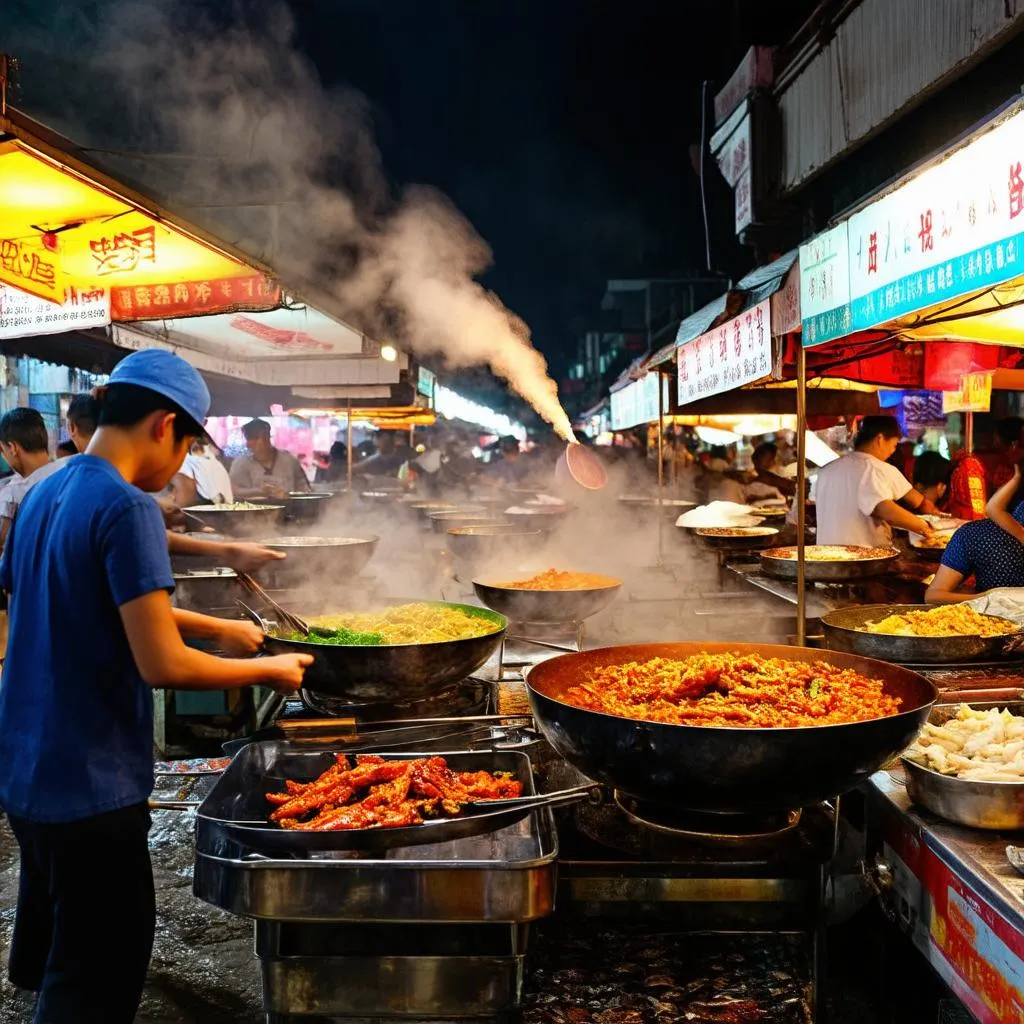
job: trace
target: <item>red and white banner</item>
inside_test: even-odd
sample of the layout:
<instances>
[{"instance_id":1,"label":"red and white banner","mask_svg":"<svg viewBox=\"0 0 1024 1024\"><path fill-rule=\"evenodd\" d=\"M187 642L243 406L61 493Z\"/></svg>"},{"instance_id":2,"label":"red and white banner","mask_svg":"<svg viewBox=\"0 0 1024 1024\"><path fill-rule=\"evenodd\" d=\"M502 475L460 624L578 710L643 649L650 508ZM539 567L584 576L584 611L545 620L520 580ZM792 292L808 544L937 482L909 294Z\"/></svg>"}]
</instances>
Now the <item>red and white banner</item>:
<instances>
[{"instance_id":1,"label":"red and white banner","mask_svg":"<svg viewBox=\"0 0 1024 1024\"><path fill-rule=\"evenodd\" d=\"M63 304L49 301L8 284L0 283L0 338L7 339L54 334L81 329L107 326L110 322L110 295L108 289L100 288L84 291L68 287Z\"/></svg>"},{"instance_id":2,"label":"red and white banner","mask_svg":"<svg viewBox=\"0 0 1024 1024\"><path fill-rule=\"evenodd\" d=\"M728 322L682 345L677 352L678 405L682 406L699 399L734 389L770 375L772 370L772 341L770 300L766 299Z\"/></svg>"},{"instance_id":3,"label":"red and white banner","mask_svg":"<svg viewBox=\"0 0 1024 1024\"><path fill-rule=\"evenodd\" d=\"M274 309L280 304L281 294L279 285L262 275L150 285L118 286L111 288L111 312L113 320L121 322L180 318L241 311L260 311Z\"/></svg>"}]
</instances>

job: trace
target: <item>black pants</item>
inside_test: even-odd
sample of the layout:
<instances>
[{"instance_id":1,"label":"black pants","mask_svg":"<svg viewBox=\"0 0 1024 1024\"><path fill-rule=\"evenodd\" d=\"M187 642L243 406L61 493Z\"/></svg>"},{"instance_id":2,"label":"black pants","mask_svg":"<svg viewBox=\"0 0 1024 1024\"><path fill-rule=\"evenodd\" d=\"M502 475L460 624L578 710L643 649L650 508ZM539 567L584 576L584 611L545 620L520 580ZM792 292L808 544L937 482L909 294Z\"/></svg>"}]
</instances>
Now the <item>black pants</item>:
<instances>
[{"instance_id":1,"label":"black pants","mask_svg":"<svg viewBox=\"0 0 1024 1024\"><path fill-rule=\"evenodd\" d=\"M41 824L10 816L10 822L21 851L18 903L9 963L10 980L16 987L40 992L34 1019L37 1024L132 1024L141 998L155 931L155 894L147 841L151 818L146 803L69 823Z\"/></svg>"}]
</instances>

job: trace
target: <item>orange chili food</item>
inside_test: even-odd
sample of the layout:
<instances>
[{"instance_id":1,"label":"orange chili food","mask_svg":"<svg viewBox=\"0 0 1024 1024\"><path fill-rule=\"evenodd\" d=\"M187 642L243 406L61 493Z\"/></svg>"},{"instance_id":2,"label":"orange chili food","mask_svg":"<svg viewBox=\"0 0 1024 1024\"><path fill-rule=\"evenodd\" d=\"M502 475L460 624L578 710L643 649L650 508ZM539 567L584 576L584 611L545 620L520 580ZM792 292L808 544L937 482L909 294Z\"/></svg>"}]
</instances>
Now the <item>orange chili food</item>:
<instances>
[{"instance_id":1,"label":"orange chili food","mask_svg":"<svg viewBox=\"0 0 1024 1024\"><path fill-rule=\"evenodd\" d=\"M600 589L620 585L620 580L598 574L570 572L548 569L528 579L492 584L498 588L547 591Z\"/></svg>"},{"instance_id":2,"label":"orange chili food","mask_svg":"<svg viewBox=\"0 0 1024 1024\"><path fill-rule=\"evenodd\" d=\"M682 660L656 658L643 663L636 662L594 669L588 681L565 691L564 700L574 706L627 718L670 724L709 726L777 728L837 724L869 720L897 713L901 699L884 694L883 682L825 662L803 663L757 655L721 654L698 654Z\"/></svg>"}]
</instances>

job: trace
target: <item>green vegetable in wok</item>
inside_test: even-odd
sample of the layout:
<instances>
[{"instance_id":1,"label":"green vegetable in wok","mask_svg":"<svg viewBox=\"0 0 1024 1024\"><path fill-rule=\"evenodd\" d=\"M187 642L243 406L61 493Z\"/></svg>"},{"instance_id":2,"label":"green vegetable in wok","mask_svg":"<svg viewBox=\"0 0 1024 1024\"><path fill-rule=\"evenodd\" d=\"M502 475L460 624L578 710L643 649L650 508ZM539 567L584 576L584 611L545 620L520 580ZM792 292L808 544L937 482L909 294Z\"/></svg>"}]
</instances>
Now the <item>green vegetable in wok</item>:
<instances>
[{"instance_id":1,"label":"green vegetable in wok","mask_svg":"<svg viewBox=\"0 0 1024 1024\"><path fill-rule=\"evenodd\" d=\"M311 626L308 638L299 632L283 635L283 639L294 641L347 646L381 646L384 642L384 638L381 633L361 632L343 626L336 629L328 629L323 627Z\"/></svg>"}]
</instances>

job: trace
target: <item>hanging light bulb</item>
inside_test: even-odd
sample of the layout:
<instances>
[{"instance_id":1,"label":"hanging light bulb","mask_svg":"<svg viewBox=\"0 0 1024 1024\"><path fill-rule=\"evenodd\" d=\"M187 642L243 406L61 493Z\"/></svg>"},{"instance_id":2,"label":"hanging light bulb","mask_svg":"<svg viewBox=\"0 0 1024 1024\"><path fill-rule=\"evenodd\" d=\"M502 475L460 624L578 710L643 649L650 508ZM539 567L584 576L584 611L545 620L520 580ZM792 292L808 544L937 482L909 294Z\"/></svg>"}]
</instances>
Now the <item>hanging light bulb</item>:
<instances>
[{"instance_id":1,"label":"hanging light bulb","mask_svg":"<svg viewBox=\"0 0 1024 1024\"><path fill-rule=\"evenodd\" d=\"M380 355L382 359L388 362L394 362L397 358L398 353L396 348L389 344L383 344L380 349Z\"/></svg>"}]
</instances>

